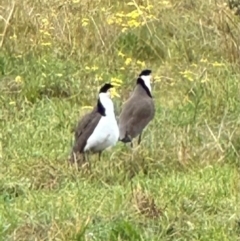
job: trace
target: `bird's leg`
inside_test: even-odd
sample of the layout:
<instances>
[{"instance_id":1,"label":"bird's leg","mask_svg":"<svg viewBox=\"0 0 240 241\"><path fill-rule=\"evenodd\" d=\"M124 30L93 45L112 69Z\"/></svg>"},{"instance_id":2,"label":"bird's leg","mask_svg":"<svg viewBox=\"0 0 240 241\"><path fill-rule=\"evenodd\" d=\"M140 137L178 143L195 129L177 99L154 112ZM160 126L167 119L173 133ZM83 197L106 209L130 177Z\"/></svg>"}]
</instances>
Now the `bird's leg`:
<instances>
[{"instance_id":1,"label":"bird's leg","mask_svg":"<svg viewBox=\"0 0 240 241\"><path fill-rule=\"evenodd\" d=\"M70 159L70 164L74 165L77 170L78 167L78 158L77 160L78 157L76 152L72 151Z\"/></svg>"},{"instance_id":2,"label":"bird's leg","mask_svg":"<svg viewBox=\"0 0 240 241\"><path fill-rule=\"evenodd\" d=\"M76 159L76 154L72 151L71 155L70 156L69 161L71 164L75 163Z\"/></svg>"},{"instance_id":3,"label":"bird's leg","mask_svg":"<svg viewBox=\"0 0 240 241\"><path fill-rule=\"evenodd\" d=\"M89 153L88 156L88 161L90 173L91 173L91 162L89 160Z\"/></svg>"},{"instance_id":4,"label":"bird's leg","mask_svg":"<svg viewBox=\"0 0 240 241\"><path fill-rule=\"evenodd\" d=\"M133 148L133 142L131 141L129 142L125 142L124 145L126 148L130 148L129 147Z\"/></svg>"},{"instance_id":5,"label":"bird's leg","mask_svg":"<svg viewBox=\"0 0 240 241\"><path fill-rule=\"evenodd\" d=\"M99 161L101 161L101 157L102 151L100 151L99 154Z\"/></svg>"},{"instance_id":6,"label":"bird's leg","mask_svg":"<svg viewBox=\"0 0 240 241\"><path fill-rule=\"evenodd\" d=\"M89 167L91 173L91 162L89 160L89 154L90 153L86 152L82 155L84 155L84 161Z\"/></svg>"},{"instance_id":7,"label":"bird's leg","mask_svg":"<svg viewBox=\"0 0 240 241\"><path fill-rule=\"evenodd\" d=\"M131 141L130 143L130 147L133 148L133 142Z\"/></svg>"},{"instance_id":8,"label":"bird's leg","mask_svg":"<svg viewBox=\"0 0 240 241\"><path fill-rule=\"evenodd\" d=\"M75 166L76 169L78 169L78 158L77 160L78 155L77 154L79 153L72 151L69 159L69 164Z\"/></svg>"},{"instance_id":9,"label":"bird's leg","mask_svg":"<svg viewBox=\"0 0 240 241\"><path fill-rule=\"evenodd\" d=\"M142 132L141 132L138 139L138 146L141 142L141 140Z\"/></svg>"},{"instance_id":10,"label":"bird's leg","mask_svg":"<svg viewBox=\"0 0 240 241\"><path fill-rule=\"evenodd\" d=\"M131 137L127 134L126 135L126 139L129 143L130 141L130 147L133 148L133 142Z\"/></svg>"}]
</instances>

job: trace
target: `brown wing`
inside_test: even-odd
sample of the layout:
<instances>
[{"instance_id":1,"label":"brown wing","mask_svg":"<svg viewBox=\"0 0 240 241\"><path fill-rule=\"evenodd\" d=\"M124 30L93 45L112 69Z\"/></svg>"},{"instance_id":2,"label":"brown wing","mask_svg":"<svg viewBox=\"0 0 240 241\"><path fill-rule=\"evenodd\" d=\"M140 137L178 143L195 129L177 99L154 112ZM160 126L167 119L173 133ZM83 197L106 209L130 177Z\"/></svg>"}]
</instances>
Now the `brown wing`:
<instances>
[{"instance_id":1,"label":"brown wing","mask_svg":"<svg viewBox=\"0 0 240 241\"><path fill-rule=\"evenodd\" d=\"M133 98L128 101L127 101L124 106L121 114L119 119L120 139L124 138L126 135L130 135L132 139L133 138L140 134L142 131L153 118L155 113L155 109L154 104L151 98L145 98L137 99Z\"/></svg>"},{"instance_id":2,"label":"brown wing","mask_svg":"<svg viewBox=\"0 0 240 241\"><path fill-rule=\"evenodd\" d=\"M93 111L85 115L79 122L75 131L75 142L73 148L73 152L77 152L82 153L89 137L90 137L98 123L101 118L101 115L98 113L96 107Z\"/></svg>"},{"instance_id":3,"label":"brown wing","mask_svg":"<svg viewBox=\"0 0 240 241\"><path fill-rule=\"evenodd\" d=\"M90 119L91 121L93 113L97 112L97 108L96 107L90 112L89 112L83 116L77 124L77 126L75 128L75 140L77 140L79 136L80 136L82 132L85 128L89 122Z\"/></svg>"}]
</instances>

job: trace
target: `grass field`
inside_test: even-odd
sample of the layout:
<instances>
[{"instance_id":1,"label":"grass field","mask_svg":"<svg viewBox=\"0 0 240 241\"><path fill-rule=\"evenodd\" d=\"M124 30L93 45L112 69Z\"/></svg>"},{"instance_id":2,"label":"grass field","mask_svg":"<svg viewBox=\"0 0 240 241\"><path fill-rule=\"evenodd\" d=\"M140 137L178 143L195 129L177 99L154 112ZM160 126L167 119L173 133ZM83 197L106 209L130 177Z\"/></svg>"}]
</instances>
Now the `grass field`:
<instances>
[{"instance_id":1,"label":"grass field","mask_svg":"<svg viewBox=\"0 0 240 241\"><path fill-rule=\"evenodd\" d=\"M240 18L235 9L230 9L226 1L190 0L173 0L165 1L149 0L109 1L69 0L14 1L4 0L0 2L0 129L0 240L8 241L65 240L97 240L107 241L168 240L235 241L240 240L240 156L240 66ZM73 141L72 129L82 115L95 105L99 87L107 81L117 84L114 101L117 116L123 103L127 99L135 84L136 77L144 67L152 69L154 77L153 94L156 107L156 116L144 132L142 144L131 149L119 143L110 150L104 152L100 163L95 155L90 157L92 170L84 167L79 171L68 165L67 161Z\"/></svg>"}]
</instances>

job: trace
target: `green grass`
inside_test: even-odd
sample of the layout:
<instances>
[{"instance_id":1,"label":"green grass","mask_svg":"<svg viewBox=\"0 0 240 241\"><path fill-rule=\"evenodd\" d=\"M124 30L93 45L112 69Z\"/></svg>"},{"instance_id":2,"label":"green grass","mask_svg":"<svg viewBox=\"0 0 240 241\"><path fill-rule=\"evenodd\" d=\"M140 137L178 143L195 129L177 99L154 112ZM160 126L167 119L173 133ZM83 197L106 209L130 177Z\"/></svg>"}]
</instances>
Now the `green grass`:
<instances>
[{"instance_id":1,"label":"green grass","mask_svg":"<svg viewBox=\"0 0 240 241\"><path fill-rule=\"evenodd\" d=\"M231 241L240 240L240 198L239 160L240 156L239 85L240 74L239 65L239 16L229 9L223 0L217 3L205 0L137 1L128 2L116 1L40 1L34 4L26 0L14 5L5 0L0 7L0 106L0 240L8 241L35 240L100 240L104 241L169 240ZM72 130L81 116L89 110L84 107L95 105L98 89L104 82L121 82L113 99L117 116L121 110L122 102L126 100L134 86L136 77L142 69L152 68L154 76L153 93L157 114L145 131L141 145L132 150L121 143L103 153L101 163L95 155L90 156L91 171L85 166L80 171L68 165L67 160L71 150L73 138Z\"/></svg>"}]
</instances>

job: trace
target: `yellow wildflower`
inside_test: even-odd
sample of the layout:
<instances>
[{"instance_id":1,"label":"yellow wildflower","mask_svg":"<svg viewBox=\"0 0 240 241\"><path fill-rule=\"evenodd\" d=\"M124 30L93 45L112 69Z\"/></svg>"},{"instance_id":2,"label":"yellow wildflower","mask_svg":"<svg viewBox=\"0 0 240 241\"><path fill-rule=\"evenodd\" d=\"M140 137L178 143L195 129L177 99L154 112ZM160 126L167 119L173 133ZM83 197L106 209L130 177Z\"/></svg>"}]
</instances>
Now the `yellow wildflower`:
<instances>
[{"instance_id":1,"label":"yellow wildflower","mask_svg":"<svg viewBox=\"0 0 240 241\"><path fill-rule=\"evenodd\" d=\"M82 26L84 27L88 25L89 23L89 19L87 18L83 18L82 21Z\"/></svg>"},{"instance_id":2,"label":"yellow wildflower","mask_svg":"<svg viewBox=\"0 0 240 241\"><path fill-rule=\"evenodd\" d=\"M127 31L128 30L125 26L124 28L122 28L121 32L123 33Z\"/></svg>"},{"instance_id":3,"label":"yellow wildflower","mask_svg":"<svg viewBox=\"0 0 240 241\"><path fill-rule=\"evenodd\" d=\"M185 78L190 81L191 81L195 80L193 78L193 73L191 71L185 70L184 72L180 72L181 75Z\"/></svg>"},{"instance_id":4,"label":"yellow wildflower","mask_svg":"<svg viewBox=\"0 0 240 241\"><path fill-rule=\"evenodd\" d=\"M115 88L111 88L111 93L110 91L111 95L111 98L118 97L119 99L120 96L117 92Z\"/></svg>"},{"instance_id":5,"label":"yellow wildflower","mask_svg":"<svg viewBox=\"0 0 240 241\"><path fill-rule=\"evenodd\" d=\"M122 80L114 77L113 78L112 76L111 81L113 84L114 85L118 85L119 87L121 83L122 85Z\"/></svg>"},{"instance_id":6,"label":"yellow wildflower","mask_svg":"<svg viewBox=\"0 0 240 241\"><path fill-rule=\"evenodd\" d=\"M134 6L135 5L134 2L128 2L127 5L130 6Z\"/></svg>"},{"instance_id":7,"label":"yellow wildflower","mask_svg":"<svg viewBox=\"0 0 240 241\"><path fill-rule=\"evenodd\" d=\"M127 23L129 27L136 27L140 26L141 23L133 19L131 21L130 19Z\"/></svg>"},{"instance_id":8,"label":"yellow wildflower","mask_svg":"<svg viewBox=\"0 0 240 241\"><path fill-rule=\"evenodd\" d=\"M97 81L102 80L102 76L99 76L97 73L95 76L95 80Z\"/></svg>"},{"instance_id":9,"label":"yellow wildflower","mask_svg":"<svg viewBox=\"0 0 240 241\"><path fill-rule=\"evenodd\" d=\"M116 13L116 16L119 17L124 18L125 16L126 15L122 12L118 13Z\"/></svg>"},{"instance_id":10,"label":"yellow wildflower","mask_svg":"<svg viewBox=\"0 0 240 241\"><path fill-rule=\"evenodd\" d=\"M40 44L43 46L51 46L51 43L49 42L44 42Z\"/></svg>"},{"instance_id":11,"label":"yellow wildflower","mask_svg":"<svg viewBox=\"0 0 240 241\"><path fill-rule=\"evenodd\" d=\"M123 57L125 56L120 50L118 53L118 56Z\"/></svg>"},{"instance_id":12,"label":"yellow wildflower","mask_svg":"<svg viewBox=\"0 0 240 241\"><path fill-rule=\"evenodd\" d=\"M93 65L95 66L91 67L91 70L95 71L99 69L98 66Z\"/></svg>"},{"instance_id":13,"label":"yellow wildflower","mask_svg":"<svg viewBox=\"0 0 240 241\"><path fill-rule=\"evenodd\" d=\"M218 67L225 66L223 65L225 64L221 63L214 61L216 62L212 63L213 67Z\"/></svg>"},{"instance_id":14,"label":"yellow wildflower","mask_svg":"<svg viewBox=\"0 0 240 241\"><path fill-rule=\"evenodd\" d=\"M201 63L205 63L209 61L207 59L203 59L203 57L200 61Z\"/></svg>"},{"instance_id":15,"label":"yellow wildflower","mask_svg":"<svg viewBox=\"0 0 240 241\"><path fill-rule=\"evenodd\" d=\"M94 107L90 106L84 106L80 108L84 109L92 109Z\"/></svg>"},{"instance_id":16,"label":"yellow wildflower","mask_svg":"<svg viewBox=\"0 0 240 241\"><path fill-rule=\"evenodd\" d=\"M125 65L129 65L132 61L132 59L131 58L127 58L125 61Z\"/></svg>"},{"instance_id":17,"label":"yellow wildflower","mask_svg":"<svg viewBox=\"0 0 240 241\"><path fill-rule=\"evenodd\" d=\"M115 22L115 18L113 17L111 17L107 19L107 23L110 25L111 25Z\"/></svg>"},{"instance_id":18,"label":"yellow wildflower","mask_svg":"<svg viewBox=\"0 0 240 241\"><path fill-rule=\"evenodd\" d=\"M133 11L127 14L126 16L131 18L134 19L138 18L139 16L143 14L143 13L140 9L139 11L137 10L133 10Z\"/></svg>"},{"instance_id":19,"label":"yellow wildflower","mask_svg":"<svg viewBox=\"0 0 240 241\"><path fill-rule=\"evenodd\" d=\"M142 62L138 60L137 63L137 64L142 66L143 67L147 66L146 65L144 61Z\"/></svg>"},{"instance_id":20,"label":"yellow wildflower","mask_svg":"<svg viewBox=\"0 0 240 241\"><path fill-rule=\"evenodd\" d=\"M22 83L23 82L21 76L16 76L15 78L15 82L18 83Z\"/></svg>"}]
</instances>

